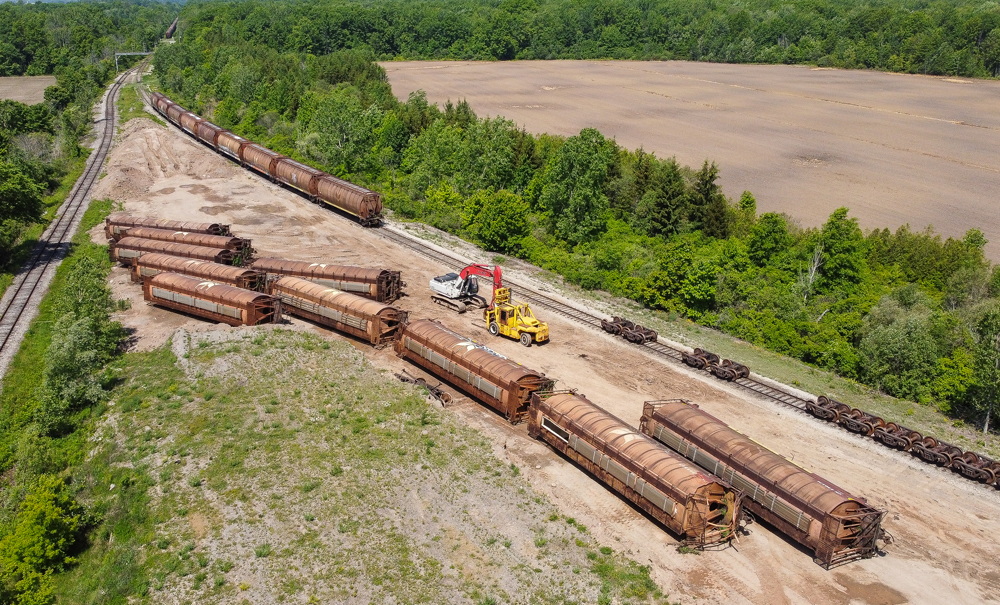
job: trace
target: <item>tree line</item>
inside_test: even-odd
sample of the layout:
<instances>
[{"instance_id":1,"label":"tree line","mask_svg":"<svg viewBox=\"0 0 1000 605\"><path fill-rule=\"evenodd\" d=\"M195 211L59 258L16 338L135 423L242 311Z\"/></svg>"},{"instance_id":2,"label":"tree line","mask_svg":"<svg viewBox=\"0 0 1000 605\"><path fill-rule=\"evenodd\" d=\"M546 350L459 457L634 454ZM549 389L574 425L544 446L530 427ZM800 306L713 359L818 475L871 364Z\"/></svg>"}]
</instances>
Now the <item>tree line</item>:
<instances>
[{"instance_id":1,"label":"tree line","mask_svg":"<svg viewBox=\"0 0 1000 605\"><path fill-rule=\"evenodd\" d=\"M504 118L478 118L465 101L432 106L421 92L397 101L371 49L337 50L320 56L286 49L282 36L255 37L253 3L191 5L184 14L182 42L159 49L153 61L163 90L189 108L275 150L383 192L385 203L400 217L419 220L475 241L486 249L516 256L558 273L585 288L602 289L672 315L684 317L877 388L889 394L937 406L952 415L980 420L996 395L988 371L989 342L998 328L994 313L1000 293L1000 272L983 257L984 234L972 228L963 239L943 238L929 228L863 231L845 207L836 211L821 228L803 228L787 215L758 212L752 192L730 201L718 186L719 167L709 161L692 168L641 150L624 149L592 128L568 138L526 132ZM300 9L297 3L267 5L274 11Z\"/></svg>"},{"instance_id":2,"label":"tree line","mask_svg":"<svg viewBox=\"0 0 1000 605\"><path fill-rule=\"evenodd\" d=\"M716 0L708 3L691 0L648 0L640 3L623 0L442 0L437 2L324 0L316 2L276 2L254 0L243 2L208 2L188 5L185 15L202 22L216 21L203 34L218 41L234 35L247 42L282 51L326 55L339 50L368 48L381 60L398 59L674 59L735 63L803 63L834 67L872 69L914 73L996 77L1000 72L1000 5L977 1L928 2L921 0L881 0L875 3L852 0Z\"/></svg>"}]
</instances>

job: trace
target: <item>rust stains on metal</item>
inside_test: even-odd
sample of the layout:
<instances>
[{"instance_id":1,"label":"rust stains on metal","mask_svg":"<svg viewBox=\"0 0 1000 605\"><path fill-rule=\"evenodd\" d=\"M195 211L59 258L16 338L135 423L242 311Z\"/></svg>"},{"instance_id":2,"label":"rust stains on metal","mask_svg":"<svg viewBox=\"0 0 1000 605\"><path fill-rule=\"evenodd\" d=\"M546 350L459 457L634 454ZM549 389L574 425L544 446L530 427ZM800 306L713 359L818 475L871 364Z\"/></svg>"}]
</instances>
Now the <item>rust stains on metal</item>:
<instances>
[{"instance_id":1,"label":"rust stains on metal","mask_svg":"<svg viewBox=\"0 0 1000 605\"><path fill-rule=\"evenodd\" d=\"M525 367L463 336L449 330L437 321L422 319L408 324L400 333L395 345L397 355L416 364L493 408L514 424L526 419L531 395L534 391L551 389L554 383L542 373Z\"/></svg>"},{"instance_id":2,"label":"rust stains on metal","mask_svg":"<svg viewBox=\"0 0 1000 605\"><path fill-rule=\"evenodd\" d=\"M213 235L230 235L230 225L217 223L205 223L167 220L148 217L133 216L126 213L115 213L108 216L105 221L105 232L108 239L118 240L125 236L124 232L129 228L144 227Z\"/></svg>"},{"instance_id":3,"label":"rust stains on metal","mask_svg":"<svg viewBox=\"0 0 1000 605\"><path fill-rule=\"evenodd\" d=\"M240 156L244 164L270 178L275 177L275 165L277 161L286 157L258 144L252 143L242 147Z\"/></svg>"},{"instance_id":4,"label":"rust stains on metal","mask_svg":"<svg viewBox=\"0 0 1000 605\"><path fill-rule=\"evenodd\" d=\"M733 539L741 516L741 493L709 474L648 436L641 433L583 396L572 392L536 393L532 396L528 427L530 436L542 439L682 537L688 545L700 547L727 542Z\"/></svg>"},{"instance_id":5,"label":"rust stains on metal","mask_svg":"<svg viewBox=\"0 0 1000 605\"><path fill-rule=\"evenodd\" d=\"M316 198L324 202L358 217L362 225L371 226L376 226L381 223L382 203L380 194L349 182L339 179L328 174L324 174L318 181Z\"/></svg>"},{"instance_id":6,"label":"rust stains on metal","mask_svg":"<svg viewBox=\"0 0 1000 605\"><path fill-rule=\"evenodd\" d=\"M109 256L113 262L119 262L125 265L132 265L136 259L147 253L158 253L173 256L203 260L223 264L233 264L235 256L232 250L204 247L166 241L152 240L130 237L126 237L109 245Z\"/></svg>"},{"instance_id":7,"label":"rust stains on metal","mask_svg":"<svg viewBox=\"0 0 1000 605\"><path fill-rule=\"evenodd\" d=\"M272 258L257 258L252 264L253 268L272 274L299 277L380 302L391 303L400 297L403 285L400 272L384 269L347 266Z\"/></svg>"},{"instance_id":8,"label":"rust stains on metal","mask_svg":"<svg viewBox=\"0 0 1000 605\"><path fill-rule=\"evenodd\" d=\"M273 296L199 278L173 273L160 273L145 280L143 285L144 299L150 303L235 326L279 322L281 319L280 302Z\"/></svg>"},{"instance_id":9,"label":"rust stains on metal","mask_svg":"<svg viewBox=\"0 0 1000 605\"><path fill-rule=\"evenodd\" d=\"M281 300L283 307L288 313L299 316L367 340L373 345L385 345L394 339L398 330L405 324L408 313L394 307L296 277L283 277L270 283L268 292Z\"/></svg>"},{"instance_id":10,"label":"rust stains on metal","mask_svg":"<svg viewBox=\"0 0 1000 605\"><path fill-rule=\"evenodd\" d=\"M145 227L132 227L124 231L125 237L182 243L190 245L230 250L245 260L249 259L253 251L250 240L231 236L212 235L208 234L178 230L164 229Z\"/></svg>"},{"instance_id":11,"label":"rust stains on metal","mask_svg":"<svg viewBox=\"0 0 1000 605\"><path fill-rule=\"evenodd\" d=\"M178 273L235 286L246 290L263 291L266 286L266 274L255 269L244 267L239 267L191 258L186 258L156 253L149 253L136 258L131 270L132 282L140 283L145 279L161 273Z\"/></svg>"},{"instance_id":12,"label":"rust stains on metal","mask_svg":"<svg viewBox=\"0 0 1000 605\"><path fill-rule=\"evenodd\" d=\"M755 442L694 405L681 399L657 402L647 402L644 407L640 430L743 491L747 498L745 507L793 539L813 550L817 562L827 568L856 559L874 556L877 552L877 540L884 536L880 524L886 512L870 507L865 500L802 468Z\"/></svg>"},{"instance_id":13,"label":"rust stains on metal","mask_svg":"<svg viewBox=\"0 0 1000 605\"><path fill-rule=\"evenodd\" d=\"M286 157L282 157L275 164L273 176L279 181L312 197L317 196L319 179L326 173L292 160Z\"/></svg>"}]
</instances>

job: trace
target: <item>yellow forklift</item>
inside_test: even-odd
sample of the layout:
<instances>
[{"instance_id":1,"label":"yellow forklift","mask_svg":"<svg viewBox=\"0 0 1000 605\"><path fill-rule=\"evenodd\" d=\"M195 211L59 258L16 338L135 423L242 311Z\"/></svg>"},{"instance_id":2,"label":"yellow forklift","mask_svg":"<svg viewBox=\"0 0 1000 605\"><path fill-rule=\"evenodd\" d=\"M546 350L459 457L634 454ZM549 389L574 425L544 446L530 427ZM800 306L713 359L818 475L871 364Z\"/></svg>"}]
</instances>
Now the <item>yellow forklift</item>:
<instances>
[{"instance_id":1,"label":"yellow forklift","mask_svg":"<svg viewBox=\"0 0 1000 605\"><path fill-rule=\"evenodd\" d=\"M541 343L548 341L549 337L549 329L547 323L538 321L527 303L512 301L510 289L506 287L500 287L495 290L493 304L484 310L484 318L488 326L488 331L493 335L503 335L519 340L523 346L530 346L532 342Z\"/></svg>"}]
</instances>

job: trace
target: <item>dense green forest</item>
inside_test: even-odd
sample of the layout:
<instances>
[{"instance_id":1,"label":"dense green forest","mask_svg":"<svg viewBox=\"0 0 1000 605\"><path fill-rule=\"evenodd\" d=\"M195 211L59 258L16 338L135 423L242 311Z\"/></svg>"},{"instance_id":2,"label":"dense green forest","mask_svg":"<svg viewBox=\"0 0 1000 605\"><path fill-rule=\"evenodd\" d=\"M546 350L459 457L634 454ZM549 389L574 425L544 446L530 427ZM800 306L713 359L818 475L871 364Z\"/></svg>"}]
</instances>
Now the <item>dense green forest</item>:
<instances>
[{"instance_id":1,"label":"dense green forest","mask_svg":"<svg viewBox=\"0 0 1000 605\"><path fill-rule=\"evenodd\" d=\"M418 93L399 103L369 48L312 55L286 50L288 38L259 30L260 16L253 3L212 3L190 6L182 23L183 42L159 49L153 61L162 88L182 104L239 133L336 174L379 189L398 216L419 220L479 242L487 249L524 258L586 288L606 290L675 316L679 315L878 388L891 395L936 405L946 412L981 421L991 396L987 377L1000 275L983 257L984 235L973 228L961 239L943 239L932 231L904 228L863 233L846 208L837 210L821 228L802 228L787 216L757 213L752 192L730 201L717 186L719 168L709 161L693 169L639 150L626 150L591 128L569 138L529 134L503 118L480 119L462 102L438 109ZM271 13L304 9L304 4L267 4ZM289 15L270 23L296 23Z\"/></svg>"},{"instance_id":2,"label":"dense green forest","mask_svg":"<svg viewBox=\"0 0 1000 605\"><path fill-rule=\"evenodd\" d=\"M74 176L84 155L79 141L91 131L91 108L115 73L114 52L151 49L167 28L176 9L163 4L114 2L110 3L36 4L0 4L0 76L55 74L57 83L45 90L44 102L31 106L11 100L0 100L0 273L12 271L33 244L31 228L60 200L45 198L57 189L65 178ZM124 58L123 65L130 65L136 58Z\"/></svg>"},{"instance_id":3,"label":"dense green forest","mask_svg":"<svg viewBox=\"0 0 1000 605\"><path fill-rule=\"evenodd\" d=\"M984 76L1000 74L1000 7L994 2L971 1L881 0L862 2L855 0L716 0L709 2L690 0L512 0L370 1L322 0L314 2L252 2L213 2L189 6L185 13L193 22L210 23L204 34L209 41L239 40L281 51L325 55L338 50L368 48L379 59L435 59L673 59L741 63L806 63L843 68L865 68L916 73Z\"/></svg>"}]
</instances>

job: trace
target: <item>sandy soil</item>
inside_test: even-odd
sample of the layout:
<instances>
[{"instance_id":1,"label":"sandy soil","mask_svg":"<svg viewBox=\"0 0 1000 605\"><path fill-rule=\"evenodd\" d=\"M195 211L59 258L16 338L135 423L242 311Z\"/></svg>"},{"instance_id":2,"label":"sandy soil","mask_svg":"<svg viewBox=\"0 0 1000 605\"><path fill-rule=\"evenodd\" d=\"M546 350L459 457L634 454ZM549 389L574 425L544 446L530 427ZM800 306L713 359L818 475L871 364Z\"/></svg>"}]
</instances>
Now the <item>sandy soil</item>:
<instances>
[{"instance_id":1,"label":"sandy soil","mask_svg":"<svg viewBox=\"0 0 1000 605\"><path fill-rule=\"evenodd\" d=\"M52 76L17 76L15 77L0 77L0 99L9 99L28 104L41 103L44 99L44 89L56 84L56 78Z\"/></svg>"},{"instance_id":2,"label":"sandy soil","mask_svg":"<svg viewBox=\"0 0 1000 605\"><path fill-rule=\"evenodd\" d=\"M679 62L572 61L494 62L384 62L395 93L403 100L414 90L424 89L433 103L466 98L479 115L502 115L534 132L570 135L592 126L629 148L641 147L697 168L707 158L720 163L723 190L736 200L745 189L755 193L760 211L785 211L806 226L821 225L835 208L847 205L865 228L895 227L908 223L917 231L930 224L947 236L960 236L971 227L981 228L989 239L988 256L1000 261L1000 214L996 209L996 192L1000 187L1000 167L995 159L1000 146L1000 115L994 110L1000 93L1000 82L783 66L758 66Z\"/></svg>"},{"instance_id":3,"label":"sandy soil","mask_svg":"<svg viewBox=\"0 0 1000 605\"><path fill-rule=\"evenodd\" d=\"M693 556L678 553L676 539L541 443L528 439L525 426L510 427L502 418L468 399L458 397L449 409L493 439L496 454L518 463L536 488L593 531L598 539L653 567L653 576L674 599L686 602L777 604L819 603L888 605L900 603L980 603L997 599L1000 575L994 563L1000 556L995 537L1000 531L1000 494L814 420L728 388L725 384L661 363L621 340L550 316L552 343L527 349L512 341L491 338L474 315L454 315L428 301L426 282L452 268L439 266L383 240L377 230L363 229L232 164L180 132L138 118L126 124L94 196L115 198L130 212L173 219L225 221L263 253L293 258L402 268L409 292L399 303L415 317L433 317L524 364L558 379L560 388L572 387L637 426L643 400L686 397L764 444L890 512L884 527L897 538L886 555L826 572L812 562L810 554L765 527L753 526L734 548ZM136 348L145 350L161 345L179 327L198 333L230 329L146 305L123 269L116 269L111 278L116 295L132 299L133 307L118 318L136 332ZM387 350L375 351L358 341L351 341L381 367L420 373ZM316 331L336 340L343 337L293 318L291 328ZM103 242L99 228L91 236Z\"/></svg>"}]
</instances>

